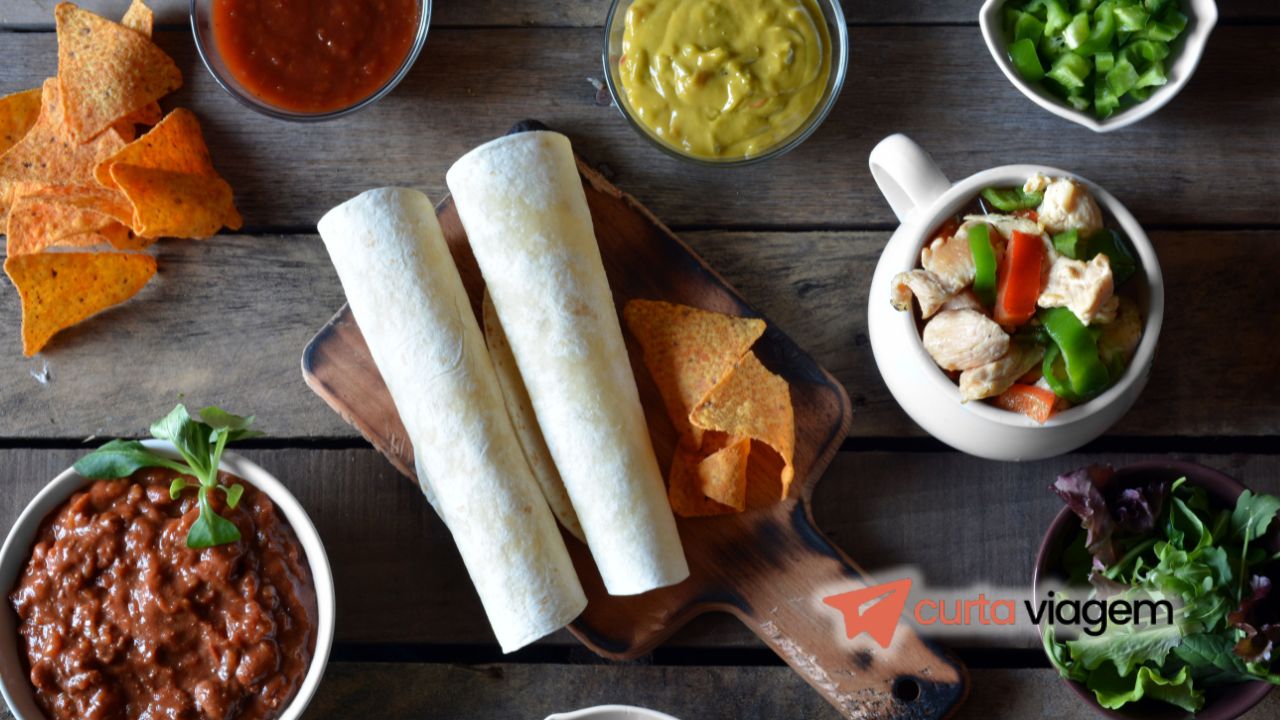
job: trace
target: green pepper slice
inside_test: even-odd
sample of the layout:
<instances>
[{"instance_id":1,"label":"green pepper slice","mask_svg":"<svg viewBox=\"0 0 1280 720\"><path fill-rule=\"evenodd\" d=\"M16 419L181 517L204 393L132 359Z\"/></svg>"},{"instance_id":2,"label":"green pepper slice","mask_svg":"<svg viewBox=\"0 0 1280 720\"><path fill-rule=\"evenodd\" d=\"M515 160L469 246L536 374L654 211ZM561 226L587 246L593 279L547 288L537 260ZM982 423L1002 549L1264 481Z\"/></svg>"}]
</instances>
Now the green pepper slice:
<instances>
[{"instance_id":1,"label":"green pepper slice","mask_svg":"<svg viewBox=\"0 0 1280 720\"><path fill-rule=\"evenodd\" d=\"M1045 74L1043 66L1040 61L1034 41L1028 38L1023 38L1012 43L1009 48L1009 57L1015 69L1022 78L1030 82L1036 82L1042 79Z\"/></svg>"},{"instance_id":2,"label":"green pepper slice","mask_svg":"<svg viewBox=\"0 0 1280 720\"><path fill-rule=\"evenodd\" d=\"M1098 395L1111 384L1111 375L1100 356L1096 340L1085 325L1067 308L1050 308L1039 311L1039 318L1061 355L1071 396L1063 395L1066 399L1076 402ZM1054 370L1047 351L1045 364L1046 376L1051 375ZM1056 381L1062 382L1060 376L1056 376L1049 383Z\"/></svg>"},{"instance_id":3,"label":"green pepper slice","mask_svg":"<svg viewBox=\"0 0 1280 720\"><path fill-rule=\"evenodd\" d=\"M1053 236L1053 243L1056 251L1060 254L1072 259L1080 259L1084 253L1085 245L1080 236L1079 230L1074 228Z\"/></svg>"},{"instance_id":4,"label":"green pepper slice","mask_svg":"<svg viewBox=\"0 0 1280 720\"><path fill-rule=\"evenodd\" d=\"M1036 208L1043 201L1043 192L1026 193L1020 188L1000 188L988 187L981 191L982 198L996 208L1004 212L1013 212L1019 210Z\"/></svg>"},{"instance_id":5,"label":"green pepper slice","mask_svg":"<svg viewBox=\"0 0 1280 720\"><path fill-rule=\"evenodd\" d=\"M997 291L997 263L994 248L990 240L990 229L986 224L977 224L969 228L968 237L969 245L975 266L975 277L973 283L973 291L983 305L989 308L995 304Z\"/></svg>"},{"instance_id":6,"label":"green pepper slice","mask_svg":"<svg viewBox=\"0 0 1280 720\"><path fill-rule=\"evenodd\" d=\"M1102 3L1094 13L1094 23L1088 36L1073 49L1080 56L1088 57L1111 48L1110 47L1118 25L1112 4Z\"/></svg>"}]
</instances>

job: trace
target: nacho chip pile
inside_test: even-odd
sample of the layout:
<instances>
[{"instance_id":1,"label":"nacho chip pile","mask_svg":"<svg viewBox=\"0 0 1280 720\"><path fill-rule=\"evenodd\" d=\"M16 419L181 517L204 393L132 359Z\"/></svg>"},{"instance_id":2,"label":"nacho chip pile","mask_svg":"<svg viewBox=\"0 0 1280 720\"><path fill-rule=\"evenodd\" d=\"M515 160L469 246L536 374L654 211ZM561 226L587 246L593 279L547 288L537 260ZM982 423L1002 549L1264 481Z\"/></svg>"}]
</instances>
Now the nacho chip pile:
<instances>
[{"instance_id":1,"label":"nacho chip pile","mask_svg":"<svg viewBox=\"0 0 1280 720\"><path fill-rule=\"evenodd\" d=\"M794 476L795 422L789 387L784 379L766 369L750 349L766 328L760 319L733 317L660 301L632 300L624 308L625 322L642 347L645 364L655 381L680 438L668 479L669 500L675 513L687 518L745 511L753 441L772 449L783 461L780 480L784 499Z\"/></svg>"},{"instance_id":2,"label":"nacho chip pile","mask_svg":"<svg viewBox=\"0 0 1280 720\"><path fill-rule=\"evenodd\" d=\"M155 259L138 253L161 237L204 238L224 227L238 229L243 222L234 206L231 188L214 170L195 115L181 108L164 116L157 100L181 86L182 76L171 58L150 40L155 18L142 0L134 0L119 24L64 2L56 6L59 74L38 88L0 97L0 227L7 236L5 270L22 297L24 354L38 353L57 332L134 296L156 272ZM139 138L137 126L155 126ZM63 252L64 248L91 249L95 252Z\"/></svg>"}]
</instances>

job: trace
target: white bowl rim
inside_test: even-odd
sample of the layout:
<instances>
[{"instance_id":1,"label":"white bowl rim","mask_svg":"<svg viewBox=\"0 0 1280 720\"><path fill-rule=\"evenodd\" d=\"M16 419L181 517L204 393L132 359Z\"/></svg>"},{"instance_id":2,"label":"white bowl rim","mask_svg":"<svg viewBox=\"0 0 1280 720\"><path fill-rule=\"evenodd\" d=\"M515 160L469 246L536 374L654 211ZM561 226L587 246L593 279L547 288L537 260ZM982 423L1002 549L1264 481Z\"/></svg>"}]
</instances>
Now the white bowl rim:
<instances>
[{"instance_id":1,"label":"white bowl rim","mask_svg":"<svg viewBox=\"0 0 1280 720\"><path fill-rule=\"evenodd\" d=\"M260 466L231 451L225 451L219 468L247 481L266 494L285 516L306 555L315 588L317 608L317 630L315 648L306 674L295 695L277 720L298 720L312 699L323 677L333 642L336 611L336 596L330 564L319 533L301 505L284 484ZM43 487L27 505L11 527L0 550L0 568L7 566L9 558L16 553L23 555L14 565L14 576L0 572L0 584L6 599L6 607L0 611L12 614L12 609L7 607L7 594L24 566L34 533L49 513L92 480L81 476L72 467L66 469ZM17 707L14 692L24 693L34 706L34 698L28 677L7 678L0 674L0 692L16 720L42 720L44 715L29 716ZM179 457L175 447L167 441L148 439L141 442L148 448L175 458ZM11 682L19 685L11 690Z\"/></svg>"},{"instance_id":2,"label":"white bowl rim","mask_svg":"<svg viewBox=\"0 0 1280 720\"><path fill-rule=\"evenodd\" d=\"M1186 33L1179 39L1183 44L1178 59L1167 68L1171 79L1167 84L1156 89L1148 99L1109 117L1101 120L1088 113L1070 107L1020 77L1006 54L1000 12L1008 0L985 0L979 12L979 23L985 44L997 65L1008 80L1025 96L1037 105L1053 114L1081 125L1095 132L1103 133L1129 126L1153 114L1173 99L1189 81L1202 58L1208 39L1218 20L1218 12L1215 0L1191 0L1188 15L1193 19Z\"/></svg>"},{"instance_id":3,"label":"white bowl rim","mask_svg":"<svg viewBox=\"0 0 1280 720\"><path fill-rule=\"evenodd\" d=\"M982 187L993 185L1020 184L1037 172L1053 177L1067 177L1080 181L1124 230L1138 256L1147 287L1147 314L1144 320L1143 336L1133 358L1120 379L1099 396L1054 415L1043 425L1035 424L1020 414L994 407L984 402L961 403L958 386L936 364L924 349L914 312L891 310L898 317L890 322L906 328L914 339L909 352L944 401L960 404L977 418L1009 427L1051 430L1081 422L1098 413L1127 394L1132 386L1144 380L1146 371L1153 361L1164 312L1164 292L1162 275L1153 246L1142 227L1122 203L1102 187L1078 174L1050 166L1026 164L1000 166L981 171L951 184L950 188L926 207L917 208L896 230L886 246L886 255L889 248L913 238L911 260L908 266L892 268L895 274L913 269L928 234L957 203L961 206L971 201ZM883 298L870 297L869 305L874 313L877 300L887 306L887 296ZM886 258L883 254L877 265L877 274ZM878 289L873 279L871 293Z\"/></svg>"}]
</instances>

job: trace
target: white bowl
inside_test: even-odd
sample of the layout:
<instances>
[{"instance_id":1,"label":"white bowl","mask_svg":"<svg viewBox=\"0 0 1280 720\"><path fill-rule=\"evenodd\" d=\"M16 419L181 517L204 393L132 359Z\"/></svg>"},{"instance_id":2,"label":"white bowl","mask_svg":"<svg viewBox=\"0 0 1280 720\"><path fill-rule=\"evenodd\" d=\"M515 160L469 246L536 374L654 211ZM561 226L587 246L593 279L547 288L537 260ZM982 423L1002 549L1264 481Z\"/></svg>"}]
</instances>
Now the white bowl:
<instances>
[{"instance_id":1,"label":"white bowl","mask_svg":"<svg viewBox=\"0 0 1280 720\"><path fill-rule=\"evenodd\" d=\"M1170 101L1187 83L1201 59L1209 36L1217 22L1218 10L1214 0L1187 0L1182 7L1189 20L1187 28L1173 43L1167 69L1168 82L1154 90L1148 99L1104 119L1099 119L1090 111L1078 111L1043 89L1039 83L1029 83L1018 74L1007 54L1007 42L1003 31L1002 10L1006 0L986 0L980 10L979 21L984 40L995 61L1009 81L1037 105L1058 116L1084 126L1096 132L1106 132L1131 125L1154 113Z\"/></svg>"},{"instance_id":2,"label":"white bowl","mask_svg":"<svg viewBox=\"0 0 1280 720\"><path fill-rule=\"evenodd\" d=\"M875 361L892 395L912 419L934 437L968 454L995 460L1038 460L1072 451L1107 431L1133 404L1147 382L1164 314L1164 288L1156 253L1142 227L1115 197L1090 181L1058 168L1033 165L1013 165L987 169L952 185L921 147L900 133L884 139L873 150L869 158L870 171L901 224L886 245L873 276L868 305L868 330ZM890 303L892 277L917 267L919 253L933 229L973 200L985 186L1019 186L1036 171L1052 177L1070 177L1082 182L1114 222L1126 233L1142 267L1131 282L1139 283L1138 303L1144 317L1144 332L1132 362L1118 381L1098 397L1054 415L1043 426L1022 415L976 401L962 404L958 386L936 365L924 348L913 312L897 311Z\"/></svg>"},{"instance_id":3,"label":"white bowl","mask_svg":"<svg viewBox=\"0 0 1280 720\"><path fill-rule=\"evenodd\" d=\"M0 610L0 690L15 720L44 720L45 716L37 704L18 646L13 611L8 606L7 596L28 560L35 536L43 520L75 492L93 481L83 478L70 467L44 487L28 505L13 525L0 551L0 589L6 607ZM335 592L328 559L318 533L300 504L281 482L257 465L231 452L225 452L219 467L247 481L270 498L291 526L307 558L315 588L317 607L317 630L315 650L306 674L294 698L280 716L280 720L298 720L311 700L323 676L333 639L335 616ZM178 453L170 443L146 439L144 445L167 456L178 458Z\"/></svg>"},{"instance_id":4,"label":"white bowl","mask_svg":"<svg viewBox=\"0 0 1280 720\"><path fill-rule=\"evenodd\" d=\"M571 712L550 715L544 720L678 720L674 717L659 712L631 706L613 705L593 707Z\"/></svg>"}]
</instances>

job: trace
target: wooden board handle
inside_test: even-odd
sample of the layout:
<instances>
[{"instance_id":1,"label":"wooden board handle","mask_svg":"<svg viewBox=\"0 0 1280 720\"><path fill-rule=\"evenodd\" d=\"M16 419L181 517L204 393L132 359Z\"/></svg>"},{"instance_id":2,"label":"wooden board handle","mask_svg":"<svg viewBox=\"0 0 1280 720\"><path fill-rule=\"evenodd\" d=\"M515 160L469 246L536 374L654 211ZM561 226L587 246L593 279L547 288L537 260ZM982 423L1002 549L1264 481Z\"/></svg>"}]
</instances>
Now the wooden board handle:
<instances>
[{"instance_id":1,"label":"wooden board handle","mask_svg":"<svg viewBox=\"0 0 1280 720\"><path fill-rule=\"evenodd\" d=\"M936 646L921 639L906 622L900 622L887 651L866 633L847 640L841 612L823 603L823 598L875 584L816 529L804 503L797 503L790 514L779 514L774 521L776 532L760 534L778 544L768 555L772 566L755 568L742 576L738 591L742 601L731 610L847 718L944 718L953 713L967 695L969 677L965 667Z\"/></svg>"}]
</instances>

